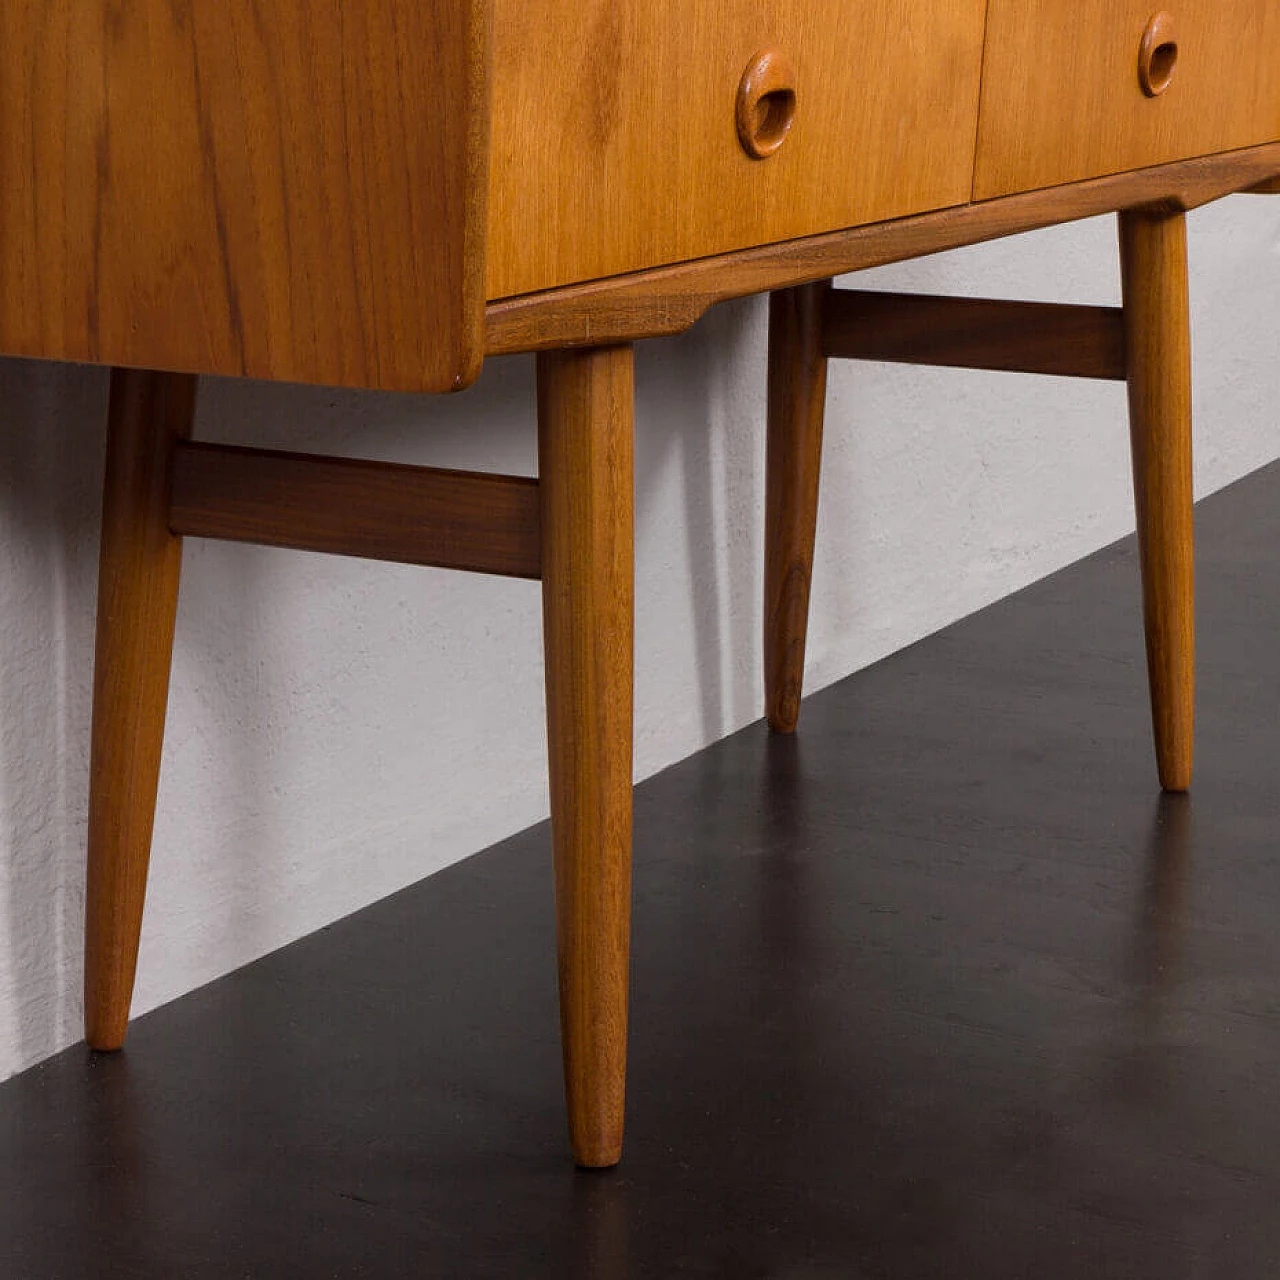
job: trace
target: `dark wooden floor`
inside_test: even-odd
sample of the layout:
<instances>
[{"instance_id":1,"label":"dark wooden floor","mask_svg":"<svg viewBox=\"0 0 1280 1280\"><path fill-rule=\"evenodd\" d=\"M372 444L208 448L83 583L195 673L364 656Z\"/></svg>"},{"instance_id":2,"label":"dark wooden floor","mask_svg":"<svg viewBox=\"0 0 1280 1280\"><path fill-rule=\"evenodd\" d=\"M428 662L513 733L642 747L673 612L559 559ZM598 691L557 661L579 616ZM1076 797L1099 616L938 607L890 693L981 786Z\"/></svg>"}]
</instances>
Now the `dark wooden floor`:
<instances>
[{"instance_id":1,"label":"dark wooden floor","mask_svg":"<svg viewBox=\"0 0 1280 1280\"><path fill-rule=\"evenodd\" d=\"M798 740L772 739L757 725L648 782L637 791L634 1001L628 1146L616 1174L575 1174L564 1141L555 1009L548 831L541 826L137 1022L127 1054L97 1059L76 1048L0 1087L0 1277L61 1277L886 1277L1277 1277L1280 1260L1280 468L1270 468L1201 507L1201 686L1198 784L1192 801L1157 797L1148 734L1134 550L1125 542L809 700Z\"/></svg>"}]
</instances>

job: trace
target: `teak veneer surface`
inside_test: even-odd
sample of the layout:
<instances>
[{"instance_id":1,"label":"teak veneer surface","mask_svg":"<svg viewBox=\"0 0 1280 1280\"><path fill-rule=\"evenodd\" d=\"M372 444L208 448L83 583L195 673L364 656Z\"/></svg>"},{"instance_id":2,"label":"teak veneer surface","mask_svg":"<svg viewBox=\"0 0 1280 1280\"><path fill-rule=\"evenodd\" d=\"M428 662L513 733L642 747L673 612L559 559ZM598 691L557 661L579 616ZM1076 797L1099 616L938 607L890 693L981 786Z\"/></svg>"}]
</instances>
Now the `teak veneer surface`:
<instances>
[{"instance_id":1,"label":"teak veneer surface","mask_svg":"<svg viewBox=\"0 0 1280 1280\"><path fill-rule=\"evenodd\" d=\"M1161 3L1153 0L989 0L974 198L985 199L1280 140L1280 0L1171 0L1166 9L1176 35L1177 59L1168 88L1155 97L1145 95L1139 76L1139 59L1144 33Z\"/></svg>"},{"instance_id":2,"label":"teak veneer surface","mask_svg":"<svg viewBox=\"0 0 1280 1280\"><path fill-rule=\"evenodd\" d=\"M686 331L712 306L727 299L771 291L1123 209L1150 207L1190 210L1238 191L1254 188L1280 171L1280 142L1236 152L1205 157L895 220L757 247L722 257L669 265L615 279L590 282L544 293L492 302L487 310L487 348L490 355L637 339Z\"/></svg>"},{"instance_id":3,"label":"teak veneer surface","mask_svg":"<svg viewBox=\"0 0 1280 1280\"><path fill-rule=\"evenodd\" d=\"M488 0L184 0L3 0L0 20L0 352L73 361L393 389L448 390L475 377L483 355L483 242L487 188Z\"/></svg>"},{"instance_id":4,"label":"teak veneer surface","mask_svg":"<svg viewBox=\"0 0 1280 1280\"><path fill-rule=\"evenodd\" d=\"M709 302L1154 199L1178 199L1187 180L1213 198L1276 176L1261 145L1280 138L1280 0L1186 0L1166 15L1180 52L1166 91L1143 94L1138 52L1152 19L1147 0L990 0L946 0L780 0L766 8L739 0L538 0L224 0L131 0L9 0L0 18L0 353L139 368L387 389L443 391L467 384L488 352L627 340L685 328ZM739 89L752 65L795 91L795 120L772 154L752 159ZM1159 167L1186 161L1188 177Z\"/></svg>"},{"instance_id":5,"label":"teak veneer surface","mask_svg":"<svg viewBox=\"0 0 1280 1280\"><path fill-rule=\"evenodd\" d=\"M544 0L496 0L488 295L499 298L960 203L970 197L986 0L776 0L765 7L745 0ZM797 114L785 142L767 159L752 159L739 143L734 112L739 81L755 54L776 47L795 68Z\"/></svg>"}]
</instances>

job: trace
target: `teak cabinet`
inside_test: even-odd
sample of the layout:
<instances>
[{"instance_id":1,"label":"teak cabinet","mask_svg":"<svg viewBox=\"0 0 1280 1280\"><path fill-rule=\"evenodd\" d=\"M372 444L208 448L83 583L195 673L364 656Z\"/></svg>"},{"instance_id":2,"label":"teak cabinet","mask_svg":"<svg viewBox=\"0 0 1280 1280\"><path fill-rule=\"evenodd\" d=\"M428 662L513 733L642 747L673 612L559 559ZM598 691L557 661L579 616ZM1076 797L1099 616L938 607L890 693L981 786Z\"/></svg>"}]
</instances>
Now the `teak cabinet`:
<instances>
[{"instance_id":1,"label":"teak cabinet","mask_svg":"<svg viewBox=\"0 0 1280 1280\"><path fill-rule=\"evenodd\" d=\"M418 0L186 0L10 0L0 11L0 275L0 351L59 359L386 389L451 391L475 379L484 354L484 302L1280 139L1280 1L1184 0L1169 11L1177 67L1167 91L1148 97L1134 72L1153 9L1147 0L744 0L462 0L425 4ZM760 53L775 55L757 102L765 134L793 120L781 146L761 159L740 141L737 98L746 70Z\"/></svg>"},{"instance_id":2,"label":"teak cabinet","mask_svg":"<svg viewBox=\"0 0 1280 1280\"><path fill-rule=\"evenodd\" d=\"M885 360L1127 382L1155 756L1162 786L1190 787L1194 736L1194 597L1187 210L1239 191L1280 191L1280 0L975 0L275 0L6 0L0 7L0 354L110 365L88 820L85 964L86 1039L95 1050L119 1049L126 1035L145 896L184 538L219 538L542 580L562 1035L571 1149L581 1165L610 1166L621 1157L627 1044L633 665L633 343L685 330L722 299L770 293L763 620L765 714L775 732L794 732L800 712L828 361ZM539 477L496 476L200 443L192 438L199 375L214 374L389 390L452 391L474 381L486 355L537 351ZM831 282L856 270L1108 212L1118 215L1121 308L863 293Z\"/></svg>"}]
</instances>

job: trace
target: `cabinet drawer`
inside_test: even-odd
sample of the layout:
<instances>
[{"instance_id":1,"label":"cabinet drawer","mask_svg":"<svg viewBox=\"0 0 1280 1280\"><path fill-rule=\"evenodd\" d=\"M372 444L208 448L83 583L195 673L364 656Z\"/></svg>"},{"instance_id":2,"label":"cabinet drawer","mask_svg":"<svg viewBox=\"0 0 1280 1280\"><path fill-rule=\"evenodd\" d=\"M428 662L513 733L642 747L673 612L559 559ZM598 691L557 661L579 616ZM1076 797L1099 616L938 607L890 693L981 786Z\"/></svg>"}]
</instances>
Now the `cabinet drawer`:
<instances>
[{"instance_id":1,"label":"cabinet drawer","mask_svg":"<svg viewBox=\"0 0 1280 1280\"><path fill-rule=\"evenodd\" d=\"M1157 0L990 0L974 194L978 200L1268 142L1280 139L1280 0L1171 0L1162 11ZM1156 49L1153 83L1144 87L1139 66ZM1154 39L1145 38L1158 12L1163 18Z\"/></svg>"},{"instance_id":2,"label":"cabinet drawer","mask_svg":"<svg viewBox=\"0 0 1280 1280\"><path fill-rule=\"evenodd\" d=\"M985 0L678 0L496 0L488 296L502 297L964 202L971 190ZM750 156L739 140L735 108L741 81L755 54L775 49L794 86L794 122L782 145L764 160Z\"/></svg>"}]
</instances>

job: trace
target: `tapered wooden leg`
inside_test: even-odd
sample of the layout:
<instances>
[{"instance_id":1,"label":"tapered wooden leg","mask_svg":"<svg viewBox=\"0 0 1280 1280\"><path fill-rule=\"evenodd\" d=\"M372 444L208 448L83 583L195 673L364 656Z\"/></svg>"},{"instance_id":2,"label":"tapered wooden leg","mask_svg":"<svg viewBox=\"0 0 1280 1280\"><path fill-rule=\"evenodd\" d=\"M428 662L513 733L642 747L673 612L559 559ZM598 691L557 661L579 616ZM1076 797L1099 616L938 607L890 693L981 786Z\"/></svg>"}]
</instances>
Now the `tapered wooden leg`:
<instances>
[{"instance_id":1,"label":"tapered wooden leg","mask_svg":"<svg viewBox=\"0 0 1280 1280\"><path fill-rule=\"evenodd\" d=\"M824 301L830 287L829 281L772 293L770 301L767 412L764 635L765 713L773 730L790 733L796 729L803 686L805 646L816 524L827 371L822 336Z\"/></svg>"},{"instance_id":2,"label":"tapered wooden leg","mask_svg":"<svg viewBox=\"0 0 1280 1280\"><path fill-rule=\"evenodd\" d=\"M186 376L118 370L112 374L101 541L90 780L86 901L85 1016L87 1042L96 1050L117 1050L125 1039L137 959L164 728L180 571L181 541L168 530L169 467L174 440L190 436L197 380Z\"/></svg>"},{"instance_id":3,"label":"tapered wooden leg","mask_svg":"<svg viewBox=\"0 0 1280 1280\"><path fill-rule=\"evenodd\" d=\"M631 347L544 353L537 358L543 595L550 787L556 885L562 1039L571 1144L576 1163L593 1168L615 1165L621 1154L626 1068L632 809L633 617L633 371Z\"/></svg>"},{"instance_id":4,"label":"tapered wooden leg","mask_svg":"<svg viewBox=\"0 0 1280 1280\"><path fill-rule=\"evenodd\" d=\"M1185 214L1159 214L1132 212L1119 216L1134 481L1142 575L1147 655L1156 751L1161 785L1170 792L1188 790L1192 777L1194 721L1194 578L1191 375Z\"/></svg>"}]
</instances>

